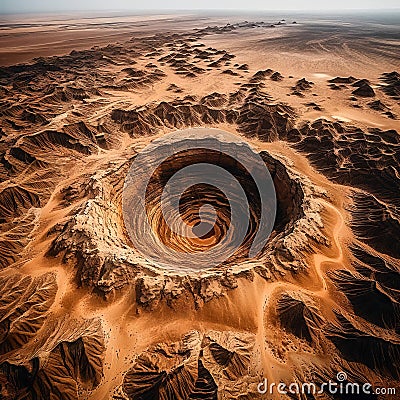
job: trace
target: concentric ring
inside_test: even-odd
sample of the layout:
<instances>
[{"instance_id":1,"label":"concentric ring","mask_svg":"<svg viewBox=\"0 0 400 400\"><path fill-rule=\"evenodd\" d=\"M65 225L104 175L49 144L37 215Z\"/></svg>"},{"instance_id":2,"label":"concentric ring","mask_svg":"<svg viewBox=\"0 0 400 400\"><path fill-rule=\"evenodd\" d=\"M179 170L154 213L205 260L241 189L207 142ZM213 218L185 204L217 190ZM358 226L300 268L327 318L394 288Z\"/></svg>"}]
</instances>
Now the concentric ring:
<instances>
[{"instance_id":1,"label":"concentric ring","mask_svg":"<svg viewBox=\"0 0 400 400\"><path fill-rule=\"evenodd\" d=\"M181 273L198 271L215 267L236 255L251 258L256 257L264 247L273 228L276 214L276 198L274 184L265 162L248 144L236 136L218 129L195 128L174 132L154 141L136 156L125 179L122 202L124 223L133 245L146 259L166 269Z\"/></svg>"}]
</instances>

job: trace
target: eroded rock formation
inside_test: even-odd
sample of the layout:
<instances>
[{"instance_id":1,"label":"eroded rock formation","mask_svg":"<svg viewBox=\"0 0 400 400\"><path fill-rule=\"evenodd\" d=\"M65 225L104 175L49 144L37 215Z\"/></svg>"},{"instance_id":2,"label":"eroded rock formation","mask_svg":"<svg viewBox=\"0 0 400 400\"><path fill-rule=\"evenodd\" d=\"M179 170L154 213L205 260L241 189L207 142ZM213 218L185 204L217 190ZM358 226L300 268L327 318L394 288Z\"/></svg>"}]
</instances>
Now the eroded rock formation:
<instances>
[{"instance_id":1,"label":"eroded rock formation","mask_svg":"<svg viewBox=\"0 0 400 400\"><path fill-rule=\"evenodd\" d=\"M400 293L400 226L399 133L393 129L360 126L323 116L308 121L300 118L297 109L270 95L271 84L308 97L317 85L304 78L287 86L288 78L269 68L256 69L237 60L232 52L203 43L208 36L272 27L264 22L245 22L197 29L189 33L166 33L132 39L124 44L74 51L65 56L44 58L0 70L0 224L0 397L7 399L101 399L258 399L257 385L267 376L271 381L299 382L314 379L320 384L335 377L338 371L345 371L349 379L399 385ZM250 227L241 246L233 256L209 270L183 274L164 269L141 253L131 241L124 221L122 200L125 179L134 160L151 141L173 131L198 127L223 129L247 142L268 168L276 191L277 210L272 232L261 252L250 259L249 246L259 226L260 206L249 172L221 153L188 151L164 162L148 189L147 211L160 240L170 246L190 252L212 246L220 241L229 226L230 211L223 193L205 185L190 189L182 197L182 215L196 228L202 204L216 205L218 220L209 232L198 232L197 240L183 242L169 231L160 215L159 197L169 178L184 166L207 161L233 173L250 198ZM386 96L382 100L365 100L372 110L398 112L389 101L398 97L398 72L383 74L381 87L374 91L374 82L348 77L329 80L335 89L361 96ZM223 81L227 90L209 90L195 80L207 76ZM323 108L307 99L307 106L319 114Z\"/></svg>"}]
</instances>

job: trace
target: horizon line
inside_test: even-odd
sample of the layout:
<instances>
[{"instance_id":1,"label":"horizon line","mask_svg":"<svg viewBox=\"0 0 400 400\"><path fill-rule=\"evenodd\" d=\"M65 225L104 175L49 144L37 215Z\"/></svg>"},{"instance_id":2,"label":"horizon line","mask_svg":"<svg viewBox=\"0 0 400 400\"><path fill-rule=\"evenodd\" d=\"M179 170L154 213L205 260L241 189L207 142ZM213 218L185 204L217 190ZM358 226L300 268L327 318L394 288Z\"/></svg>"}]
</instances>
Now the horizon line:
<instances>
[{"instance_id":1,"label":"horizon line","mask_svg":"<svg viewBox=\"0 0 400 400\"><path fill-rule=\"evenodd\" d=\"M400 12L400 7L387 8L326 8L294 9L290 8L286 9L257 9L221 8L202 9L200 8L182 9L166 8L151 8L147 9L143 8L137 8L99 9L71 9L49 10L25 10L7 11L3 12L0 8L0 15L34 14L42 14L71 13L97 12L101 13L114 12L144 12L155 13L176 12L180 13L187 12L249 12L270 12L274 13L285 12L342 12L365 11L379 11L383 12L388 11L392 12L395 11Z\"/></svg>"}]
</instances>

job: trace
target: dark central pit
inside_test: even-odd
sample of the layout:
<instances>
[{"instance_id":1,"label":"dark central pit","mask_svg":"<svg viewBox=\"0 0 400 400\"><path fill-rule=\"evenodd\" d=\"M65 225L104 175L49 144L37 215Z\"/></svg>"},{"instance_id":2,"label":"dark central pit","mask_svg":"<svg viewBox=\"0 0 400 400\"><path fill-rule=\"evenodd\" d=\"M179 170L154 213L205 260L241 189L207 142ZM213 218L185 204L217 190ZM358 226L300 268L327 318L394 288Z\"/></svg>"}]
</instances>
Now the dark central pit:
<instances>
[{"instance_id":1,"label":"dark central pit","mask_svg":"<svg viewBox=\"0 0 400 400\"><path fill-rule=\"evenodd\" d=\"M291 180L285 171L277 172L281 164L266 153L260 155L239 139L229 134L228 139L213 136L201 137L197 133L195 137L178 136L180 140L154 145L151 149L140 154L141 160L136 159L135 173L131 175L125 186L124 216L128 221L127 226L133 242L158 262L163 263L165 256L169 263L190 263L205 262L207 253L208 259L227 263L236 263L261 255L271 231L280 232L291 219L290 215L295 209L291 196ZM139 209L143 201L143 212ZM187 131L204 131L195 129Z\"/></svg>"}]
</instances>

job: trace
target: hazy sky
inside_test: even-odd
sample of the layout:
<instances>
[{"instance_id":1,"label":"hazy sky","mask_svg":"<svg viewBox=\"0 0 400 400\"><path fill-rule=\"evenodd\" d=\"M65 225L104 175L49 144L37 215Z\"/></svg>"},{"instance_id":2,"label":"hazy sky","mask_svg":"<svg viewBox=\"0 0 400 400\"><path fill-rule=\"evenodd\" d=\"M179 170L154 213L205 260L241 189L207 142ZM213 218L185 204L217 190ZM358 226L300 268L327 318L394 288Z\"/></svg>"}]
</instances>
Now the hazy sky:
<instances>
[{"instance_id":1,"label":"hazy sky","mask_svg":"<svg viewBox=\"0 0 400 400\"><path fill-rule=\"evenodd\" d=\"M208 9L269 10L309 10L332 9L340 10L349 9L380 9L399 8L399 0L333 0L327 1L299 0L275 0L271 1L259 0L197 0L193 1L189 0L149 0L0 0L0 13L25 12L41 12L62 11L85 10L151 10L149 9L158 10L173 9L177 10Z\"/></svg>"}]
</instances>

